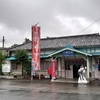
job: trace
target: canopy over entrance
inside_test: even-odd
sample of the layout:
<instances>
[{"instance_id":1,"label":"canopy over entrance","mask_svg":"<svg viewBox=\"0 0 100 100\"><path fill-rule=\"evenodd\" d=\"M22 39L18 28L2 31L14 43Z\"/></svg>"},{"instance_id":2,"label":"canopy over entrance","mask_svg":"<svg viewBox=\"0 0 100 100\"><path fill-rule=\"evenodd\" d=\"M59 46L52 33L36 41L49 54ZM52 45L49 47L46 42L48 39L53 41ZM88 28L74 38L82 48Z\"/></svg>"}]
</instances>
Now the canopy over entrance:
<instances>
[{"instance_id":1,"label":"canopy over entrance","mask_svg":"<svg viewBox=\"0 0 100 100\"><path fill-rule=\"evenodd\" d=\"M59 50L48 55L47 57L50 57L61 52L64 52L62 51L68 50L81 54L88 56L92 56L92 54L87 53L76 49L73 47L69 45L68 45L64 48Z\"/></svg>"}]
</instances>

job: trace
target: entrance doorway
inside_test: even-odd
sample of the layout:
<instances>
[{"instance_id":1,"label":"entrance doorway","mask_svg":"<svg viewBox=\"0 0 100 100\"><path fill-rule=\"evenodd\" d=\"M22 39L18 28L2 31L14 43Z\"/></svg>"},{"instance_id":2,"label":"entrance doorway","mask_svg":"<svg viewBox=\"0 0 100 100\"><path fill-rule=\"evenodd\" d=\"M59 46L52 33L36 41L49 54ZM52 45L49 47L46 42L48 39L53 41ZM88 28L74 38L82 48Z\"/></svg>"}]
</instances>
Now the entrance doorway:
<instances>
[{"instance_id":1,"label":"entrance doorway","mask_svg":"<svg viewBox=\"0 0 100 100\"><path fill-rule=\"evenodd\" d=\"M79 77L78 72L79 67L80 69L80 65L73 65L73 78L78 78Z\"/></svg>"}]
</instances>

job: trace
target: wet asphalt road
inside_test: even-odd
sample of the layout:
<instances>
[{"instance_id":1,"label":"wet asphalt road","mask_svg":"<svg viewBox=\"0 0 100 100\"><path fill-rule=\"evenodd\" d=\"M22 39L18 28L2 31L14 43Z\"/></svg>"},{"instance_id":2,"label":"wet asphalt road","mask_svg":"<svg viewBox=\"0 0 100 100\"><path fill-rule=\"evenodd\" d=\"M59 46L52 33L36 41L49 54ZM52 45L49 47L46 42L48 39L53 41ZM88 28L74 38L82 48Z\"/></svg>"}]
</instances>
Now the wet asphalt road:
<instances>
[{"instance_id":1,"label":"wet asphalt road","mask_svg":"<svg viewBox=\"0 0 100 100\"><path fill-rule=\"evenodd\" d=\"M0 100L100 100L100 85L92 84L93 85L89 84L90 85L84 84L76 84L60 83L52 83L48 80L42 80L40 84L40 81L29 81L25 80L27 81L11 80L0 80Z\"/></svg>"}]
</instances>

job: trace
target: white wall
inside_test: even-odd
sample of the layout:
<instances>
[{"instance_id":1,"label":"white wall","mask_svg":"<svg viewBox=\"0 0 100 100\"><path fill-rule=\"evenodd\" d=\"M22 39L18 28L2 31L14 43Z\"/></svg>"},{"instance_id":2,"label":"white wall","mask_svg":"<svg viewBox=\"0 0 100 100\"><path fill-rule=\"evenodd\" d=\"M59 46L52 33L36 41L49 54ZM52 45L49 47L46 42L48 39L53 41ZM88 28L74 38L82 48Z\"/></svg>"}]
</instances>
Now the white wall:
<instances>
[{"instance_id":1,"label":"white wall","mask_svg":"<svg viewBox=\"0 0 100 100\"><path fill-rule=\"evenodd\" d=\"M10 61L7 60L5 64L2 65L2 70L3 74L5 72L10 72L11 68L11 66L10 68L11 64Z\"/></svg>"},{"instance_id":2,"label":"white wall","mask_svg":"<svg viewBox=\"0 0 100 100\"><path fill-rule=\"evenodd\" d=\"M70 65L71 70L66 70L66 78L73 78L73 65Z\"/></svg>"}]
</instances>

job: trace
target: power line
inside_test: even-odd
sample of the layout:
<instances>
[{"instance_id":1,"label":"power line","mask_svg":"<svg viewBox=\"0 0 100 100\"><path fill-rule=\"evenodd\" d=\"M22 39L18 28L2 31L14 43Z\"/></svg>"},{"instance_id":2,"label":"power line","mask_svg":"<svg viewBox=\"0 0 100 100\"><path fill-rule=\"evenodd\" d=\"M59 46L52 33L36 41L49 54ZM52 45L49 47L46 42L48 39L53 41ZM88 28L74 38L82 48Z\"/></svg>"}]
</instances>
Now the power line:
<instances>
[{"instance_id":1,"label":"power line","mask_svg":"<svg viewBox=\"0 0 100 100\"><path fill-rule=\"evenodd\" d=\"M79 34L87 29L91 26L96 22L100 20L100 18L99 18L96 20L88 26L78 33Z\"/></svg>"}]
</instances>

